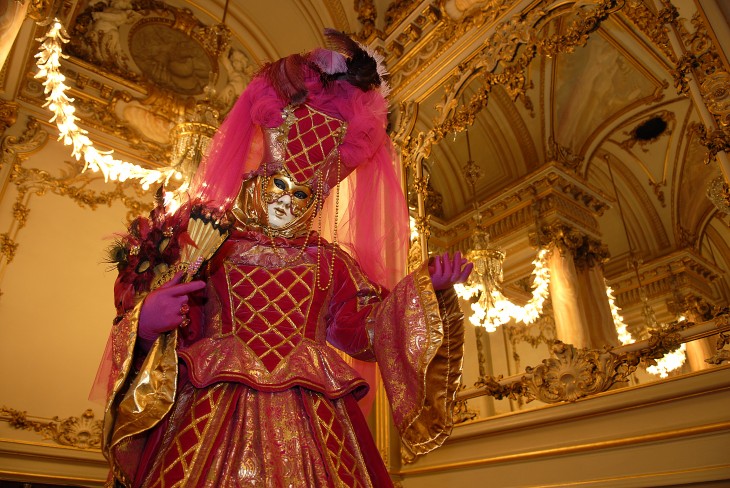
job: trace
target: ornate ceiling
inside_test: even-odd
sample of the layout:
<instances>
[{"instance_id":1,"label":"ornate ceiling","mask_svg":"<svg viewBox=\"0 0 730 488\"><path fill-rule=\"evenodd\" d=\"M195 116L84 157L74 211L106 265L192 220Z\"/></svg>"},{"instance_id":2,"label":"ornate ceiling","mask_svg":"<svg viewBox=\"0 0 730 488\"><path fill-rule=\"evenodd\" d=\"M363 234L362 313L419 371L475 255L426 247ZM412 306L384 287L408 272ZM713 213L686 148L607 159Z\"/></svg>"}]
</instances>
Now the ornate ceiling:
<instances>
[{"instance_id":1,"label":"ornate ceiling","mask_svg":"<svg viewBox=\"0 0 730 488\"><path fill-rule=\"evenodd\" d=\"M100 263L106 236L124 228L123 217L142 212L153 199L134 182L105 184L97 174L79 172L83 165L56 138L58 131L47 108L35 56L50 19L58 16L70 34L62 67L80 124L100 150L113 149L115 156L148 168L170 165L171 129L179 121L200 116L200 106L214 108L222 118L261 63L322 45L325 26L347 31L384 54L391 74L391 134L401 153L413 213L418 217L419 197L428 217L431 249L465 249L475 224L471 214L476 203L495 244L506 250L504 292L512 298L529 296L531 263L539 243L541 220L559 212L608 251L605 273L629 321L641 322L641 290L626 261L636 257L647 294L664 314L678 291L726 307L730 298L730 215L713 204L705 193L728 165L730 93L730 2L723 0L347 0L165 0L10 0L0 4L0 137L0 326L0 365L16 373L2 376L0 388L9 407L47 419L82 413L111 321L113 276ZM36 440L36 433L7 431L23 446Z\"/></svg>"},{"instance_id":2,"label":"ornate ceiling","mask_svg":"<svg viewBox=\"0 0 730 488\"><path fill-rule=\"evenodd\" d=\"M469 234L470 225L460 225L477 201L483 208L551 163L581 180L606 209L597 214L599 233L615 260L608 264L609 276L622 274L626 256L632 253L648 261L687 247L724 270L730 262L728 215L717 211L704 192L722 173L715 159L706 165L709 141L702 124L727 131L728 33L727 3L675 0L671 6L659 0L594 0L575 2L486 0L387 1L277 0L274 10L267 2L158 0L46 1L31 4L28 14L41 22L53 14L64 22L70 38L63 67L80 119L99 145L146 166L170 165L170 130L179 120L194 117L196 104L215 108L222 118L260 64L269 60L322 45L322 29L329 26L349 32L384 53L392 76L392 136L403 151L414 206L417 165L430 179L425 205L435 229L444 235L437 246L458 246ZM36 43L18 44L12 56L23 59L23 68L4 73L5 97L30 109L40 121L45 119L43 86L34 77ZM46 27L25 25L19 38L40 38ZM470 181L464 166L472 159ZM727 132L714 147L727 144Z\"/></svg>"}]
</instances>

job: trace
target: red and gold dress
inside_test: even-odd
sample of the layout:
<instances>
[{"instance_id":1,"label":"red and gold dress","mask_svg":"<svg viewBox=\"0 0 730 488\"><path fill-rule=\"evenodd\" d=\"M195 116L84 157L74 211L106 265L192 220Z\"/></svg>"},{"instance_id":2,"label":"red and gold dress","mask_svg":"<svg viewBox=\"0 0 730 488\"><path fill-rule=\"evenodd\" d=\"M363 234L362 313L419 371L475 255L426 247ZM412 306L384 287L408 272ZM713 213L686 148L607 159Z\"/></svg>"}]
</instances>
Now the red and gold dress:
<instances>
[{"instance_id":1,"label":"red and gold dress","mask_svg":"<svg viewBox=\"0 0 730 488\"><path fill-rule=\"evenodd\" d=\"M235 230L207 267L205 296L191 301L190 325L176 334L163 335L146 354L135 344L138 308L127 312L115 327L113 375L115 392L106 419L107 452L117 479L134 486L383 487L391 483L356 401L367 392L367 383L331 346L362 360L378 362L406 458L426 452L440 445L451 431L451 410L460 376L463 344L462 318L453 291L434 292L426 266L408 275L390 293L368 280L350 255L312 234L308 238L272 239L258 230Z\"/></svg>"}]
</instances>

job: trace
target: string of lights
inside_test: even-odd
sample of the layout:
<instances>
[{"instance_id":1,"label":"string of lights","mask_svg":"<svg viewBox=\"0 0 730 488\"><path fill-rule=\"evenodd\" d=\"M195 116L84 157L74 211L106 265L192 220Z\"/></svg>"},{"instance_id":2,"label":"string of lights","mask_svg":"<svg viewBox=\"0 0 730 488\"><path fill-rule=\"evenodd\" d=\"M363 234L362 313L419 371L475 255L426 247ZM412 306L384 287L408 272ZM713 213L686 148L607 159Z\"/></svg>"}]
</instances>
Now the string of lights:
<instances>
[{"instance_id":1,"label":"string of lights","mask_svg":"<svg viewBox=\"0 0 730 488\"><path fill-rule=\"evenodd\" d=\"M155 183L166 183L173 179L182 179L182 174L173 168L148 169L135 164L113 158L113 151L99 151L89 137L88 132L77 125L78 118L75 114L74 99L68 96L67 92L69 88L65 83L65 77L61 72L61 59L69 57L63 54L62 48L69 40L62 23L56 18L51 23L44 37L37 39L40 43L36 64L39 70L35 77L42 80L46 102L44 106L54 113L49 122L55 122L59 132L59 139L64 145L72 147L72 156L84 162L83 171L102 172L105 181L124 181L130 179L137 179L145 190Z\"/></svg>"}]
</instances>

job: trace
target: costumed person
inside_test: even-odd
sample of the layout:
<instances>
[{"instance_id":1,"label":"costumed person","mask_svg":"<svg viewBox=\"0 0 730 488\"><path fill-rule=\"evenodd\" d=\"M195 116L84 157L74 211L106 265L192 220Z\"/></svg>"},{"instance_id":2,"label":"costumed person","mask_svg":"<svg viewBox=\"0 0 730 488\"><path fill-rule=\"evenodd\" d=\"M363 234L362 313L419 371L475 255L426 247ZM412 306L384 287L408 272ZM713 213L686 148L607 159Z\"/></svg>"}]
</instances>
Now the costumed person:
<instances>
[{"instance_id":1,"label":"costumed person","mask_svg":"<svg viewBox=\"0 0 730 488\"><path fill-rule=\"evenodd\" d=\"M189 201L172 214L160 202L149 218L138 218L116 248L119 276L114 290L118 311L110 341L103 451L111 465L111 480L126 486L388 487L393 486L358 403L369 390L359 367L377 361L406 456L414 457L440 446L452 430L452 407L460 380L463 344L462 316L452 285L467 279L472 266L458 254L440 256L403 278L408 240L408 216L397 163L386 130L385 84L375 56L340 32L327 30L330 47L288 57L266 65L250 83L212 141L212 149L191 182ZM203 249L210 253L194 260L184 249ZM352 367L335 348L358 360Z\"/></svg>"}]
</instances>

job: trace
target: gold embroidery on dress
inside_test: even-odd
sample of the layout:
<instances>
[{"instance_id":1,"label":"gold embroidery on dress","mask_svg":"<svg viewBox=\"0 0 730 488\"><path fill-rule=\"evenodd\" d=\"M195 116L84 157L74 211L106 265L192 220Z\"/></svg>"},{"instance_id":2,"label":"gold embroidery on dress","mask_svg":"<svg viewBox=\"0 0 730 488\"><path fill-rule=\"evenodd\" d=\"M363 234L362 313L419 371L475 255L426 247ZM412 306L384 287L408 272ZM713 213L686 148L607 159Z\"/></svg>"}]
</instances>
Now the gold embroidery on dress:
<instances>
[{"instance_id":1,"label":"gold embroidery on dress","mask_svg":"<svg viewBox=\"0 0 730 488\"><path fill-rule=\"evenodd\" d=\"M267 350L257 356L262 362L269 354L276 357L276 366L269 371L272 372L281 362L299 343L303 335L312 302L314 271L312 265L303 265L290 268L271 269L260 267L249 270L244 270L227 260L224 263L228 285L231 313L234 329L231 333L251 349L253 342L266 345ZM266 304L259 309L251 303L260 301ZM278 317L273 323L266 314ZM244 332L251 332L249 338Z\"/></svg>"},{"instance_id":2,"label":"gold embroidery on dress","mask_svg":"<svg viewBox=\"0 0 730 488\"><path fill-rule=\"evenodd\" d=\"M172 442L163 455L167 460L173 450L177 453L173 457L174 461L165 467L163 471L158 474L158 478L151 484L149 488L176 488L186 484L192 468L195 464L197 458L200 453L200 444L205 437L212 424L211 420L215 419L219 406L219 390L229 387L224 383L220 383L203 390L196 390L203 393L202 397L195 399L193 404L189 410L190 421L181 431L177 432ZM179 465L184 474L183 478L171 485L165 484L165 476ZM182 445L181 439L189 437L192 433L196 440L192 443L186 440L187 448ZM196 417L200 406L206 402L208 412Z\"/></svg>"},{"instance_id":3,"label":"gold embroidery on dress","mask_svg":"<svg viewBox=\"0 0 730 488\"><path fill-rule=\"evenodd\" d=\"M362 473L363 461L361 455L347 434L353 430L350 426L342 425L346 417L345 413L337 411L333 404L317 392L307 391L314 418L314 423L320 437L322 447L325 452L326 461L332 471L332 475L337 477L335 486L345 486L353 488L371 488L370 482L366 486L362 484L362 480L366 480L370 477ZM356 449L352 453L350 448Z\"/></svg>"}]
</instances>

